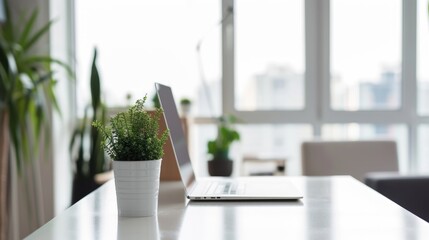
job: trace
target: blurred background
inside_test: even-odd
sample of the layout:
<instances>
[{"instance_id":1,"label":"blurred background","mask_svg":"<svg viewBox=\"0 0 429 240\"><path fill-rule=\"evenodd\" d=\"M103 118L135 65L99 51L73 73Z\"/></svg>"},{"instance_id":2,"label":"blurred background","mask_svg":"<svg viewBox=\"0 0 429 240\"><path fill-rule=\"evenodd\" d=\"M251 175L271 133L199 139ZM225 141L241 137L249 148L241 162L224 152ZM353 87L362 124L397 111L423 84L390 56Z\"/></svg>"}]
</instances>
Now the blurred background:
<instances>
[{"instance_id":1,"label":"blurred background","mask_svg":"<svg viewBox=\"0 0 429 240\"><path fill-rule=\"evenodd\" d=\"M301 145L303 141L316 139L331 140L391 139L397 142L400 173L429 173L429 67L429 34L427 0L164 0L69 0L59 1L37 0L8 1L11 14L15 19L26 18L37 8L40 16L33 27L40 26L51 19L55 20L47 35L36 49L64 62L73 71L72 76L61 66L52 67L58 80L55 91L61 114L52 111L52 124L45 126L52 130L52 141L49 147L49 159L41 159L34 171L34 190L24 191L39 196L35 198L15 192L15 199L36 199L30 204L23 202L31 209L43 209L40 214L15 214L15 223L10 231L21 238L71 205L73 180L76 172L75 155L69 148L77 124L94 112L85 110L92 99L90 84L94 48L98 49L97 66L101 90L101 98L108 111L114 112L127 107L146 94L150 100L155 95L154 82L171 85L177 104L184 98L191 100L191 110L180 115L187 120L188 145L197 176L207 176L207 142L217 136L217 117L224 115L233 115L238 119L235 125L241 140L232 146L231 155L234 162L234 175L264 174L272 168L269 162L283 161L282 175L301 175ZM0 2L0 21L7 22L4 3ZM82 138L84 149L89 148L89 135ZM22 219L29 219L34 217L29 227L23 227ZM253 164L255 159L267 164Z\"/></svg>"}]
</instances>

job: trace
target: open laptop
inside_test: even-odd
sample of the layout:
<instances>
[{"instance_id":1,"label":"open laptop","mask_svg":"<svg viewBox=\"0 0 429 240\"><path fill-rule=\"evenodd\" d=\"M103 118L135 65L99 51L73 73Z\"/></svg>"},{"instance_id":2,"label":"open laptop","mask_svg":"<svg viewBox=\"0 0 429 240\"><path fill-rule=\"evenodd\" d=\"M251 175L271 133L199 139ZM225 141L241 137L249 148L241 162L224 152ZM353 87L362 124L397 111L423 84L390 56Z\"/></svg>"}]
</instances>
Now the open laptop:
<instances>
[{"instance_id":1,"label":"open laptop","mask_svg":"<svg viewBox=\"0 0 429 240\"><path fill-rule=\"evenodd\" d=\"M155 82L155 85L161 106L164 112L165 121L170 133L170 137L181 177L185 187L187 197L192 200L286 200L295 200L300 199L304 196L284 177L277 177L261 178L257 177L247 178L232 178L216 177L196 179L189 155L185 136L177 110L172 91L170 87Z\"/></svg>"}]
</instances>

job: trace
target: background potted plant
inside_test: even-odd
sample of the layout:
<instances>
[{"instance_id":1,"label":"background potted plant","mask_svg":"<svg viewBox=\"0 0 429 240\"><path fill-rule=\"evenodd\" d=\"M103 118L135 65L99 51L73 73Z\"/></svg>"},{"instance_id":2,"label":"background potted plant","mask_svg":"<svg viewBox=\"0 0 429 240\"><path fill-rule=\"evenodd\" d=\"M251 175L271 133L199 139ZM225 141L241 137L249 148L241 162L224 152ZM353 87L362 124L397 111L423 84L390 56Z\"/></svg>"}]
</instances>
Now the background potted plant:
<instances>
[{"instance_id":1,"label":"background potted plant","mask_svg":"<svg viewBox=\"0 0 429 240\"><path fill-rule=\"evenodd\" d=\"M101 121L96 121L92 124L100 131L102 138L102 145L107 153L113 160L113 168L114 172L119 216L131 217L150 216L155 215L157 211L159 183L160 178L161 160L164 153L163 148L168 136L168 129L161 133L159 132L159 120L162 115L162 110L157 108L155 114L151 115L144 109L144 104L147 98L146 95L142 100L138 100L135 105L129 108L128 111L119 113L110 119L110 125L106 126Z\"/></svg>"},{"instance_id":2,"label":"background potted plant","mask_svg":"<svg viewBox=\"0 0 429 240\"><path fill-rule=\"evenodd\" d=\"M90 124L97 120L104 124L106 120L106 107L101 99L101 87L98 69L96 64L97 56L97 50L94 49L90 78L91 102L92 103L85 108L83 119L79 121L78 125L75 129L70 144L70 151L73 159L75 159L75 167L72 192L72 205L88 194L99 187L102 183L96 182L95 177L98 174L105 172L109 170L106 157L101 146L102 139L101 134ZM92 121L89 121L88 112L92 112ZM75 149L75 145L77 145L77 149ZM85 141L86 138L90 141ZM76 156L73 155L77 152Z\"/></svg>"},{"instance_id":3,"label":"background potted plant","mask_svg":"<svg viewBox=\"0 0 429 240\"><path fill-rule=\"evenodd\" d=\"M180 101L181 111L183 116L187 116L190 112L191 107L191 103L192 103L190 99L186 98L182 98Z\"/></svg>"},{"instance_id":4,"label":"background potted plant","mask_svg":"<svg viewBox=\"0 0 429 240\"><path fill-rule=\"evenodd\" d=\"M233 168L233 163L229 156L229 152L231 144L235 141L239 141L240 137L239 133L233 128L233 123L235 122L235 118L232 116L223 116L219 118L217 135L216 139L209 141L207 145L208 149L208 153L213 157L208 163L208 168L210 176L230 176L232 172Z\"/></svg>"}]
</instances>

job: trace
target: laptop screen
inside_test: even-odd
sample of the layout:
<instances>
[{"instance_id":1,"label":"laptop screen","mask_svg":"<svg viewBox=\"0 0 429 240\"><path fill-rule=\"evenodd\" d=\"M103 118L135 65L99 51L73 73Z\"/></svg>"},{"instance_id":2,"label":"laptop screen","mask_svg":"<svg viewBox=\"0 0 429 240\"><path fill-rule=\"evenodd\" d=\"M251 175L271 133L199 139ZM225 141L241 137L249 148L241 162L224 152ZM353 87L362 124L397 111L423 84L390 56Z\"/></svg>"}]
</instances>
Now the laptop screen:
<instances>
[{"instance_id":1,"label":"laptop screen","mask_svg":"<svg viewBox=\"0 0 429 240\"><path fill-rule=\"evenodd\" d=\"M157 83L155 85L160 103L161 106L164 112L164 117L166 125L169 130L170 139L172 143L174 154L175 155L182 181L186 186L188 193L195 180L195 176L190 159L186 140L183 128L182 127L182 123L179 117L177 109L172 92L171 88L167 86Z\"/></svg>"}]
</instances>

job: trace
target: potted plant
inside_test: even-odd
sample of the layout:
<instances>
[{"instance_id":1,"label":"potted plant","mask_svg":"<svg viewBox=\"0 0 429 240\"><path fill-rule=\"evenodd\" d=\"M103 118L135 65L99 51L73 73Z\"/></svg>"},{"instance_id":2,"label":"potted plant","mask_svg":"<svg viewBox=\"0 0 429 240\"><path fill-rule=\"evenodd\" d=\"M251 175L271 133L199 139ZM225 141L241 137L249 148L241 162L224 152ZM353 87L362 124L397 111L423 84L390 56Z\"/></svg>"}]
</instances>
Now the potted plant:
<instances>
[{"instance_id":1,"label":"potted plant","mask_svg":"<svg viewBox=\"0 0 429 240\"><path fill-rule=\"evenodd\" d=\"M94 49L90 78L91 102L92 103L85 108L83 119L81 119L72 136L70 147L70 151L73 159L75 159L75 167L72 192L72 205L88 194L99 187L102 184L95 182L95 176L108 170L106 158L103 149L100 147L102 138L96 128L91 125L93 121L98 120L104 124L106 119L106 108L101 99L100 80L98 69L96 64L97 56L97 50ZM92 121L89 121L88 117L88 113L91 108L92 112ZM77 156L73 156L76 151L77 150ZM87 137L90 141L84 141ZM78 149L75 149L76 144Z\"/></svg>"},{"instance_id":2,"label":"potted plant","mask_svg":"<svg viewBox=\"0 0 429 240\"><path fill-rule=\"evenodd\" d=\"M187 98L182 98L180 101L181 111L183 116L187 116L189 114L191 107L191 100Z\"/></svg>"},{"instance_id":3,"label":"potted plant","mask_svg":"<svg viewBox=\"0 0 429 240\"><path fill-rule=\"evenodd\" d=\"M95 121L93 124L101 134L102 138L102 145L107 153L113 160L113 168L115 180L118 210L119 215L131 217L150 216L155 215L157 211L161 161L164 153L163 148L168 136L168 129L161 133L159 132L159 120L162 114L162 110L158 107L155 114L151 115L144 109L144 104L148 96L145 96L142 100L138 100L135 105L130 107L127 111L119 113L110 119L110 125L106 126L101 121Z\"/></svg>"},{"instance_id":4,"label":"potted plant","mask_svg":"<svg viewBox=\"0 0 429 240\"><path fill-rule=\"evenodd\" d=\"M229 156L229 152L231 144L235 141L239 141L240 137L239 133L234 129L232 124L235 122L235 118L232 116L223 116L219 118L217 135L216 139L209 141L207 145L208 149L208 153L213 157L208 163L208 168L210 176L230 176L232 172L233 168L233 163Z\"/></svg>"}]
</instances>

